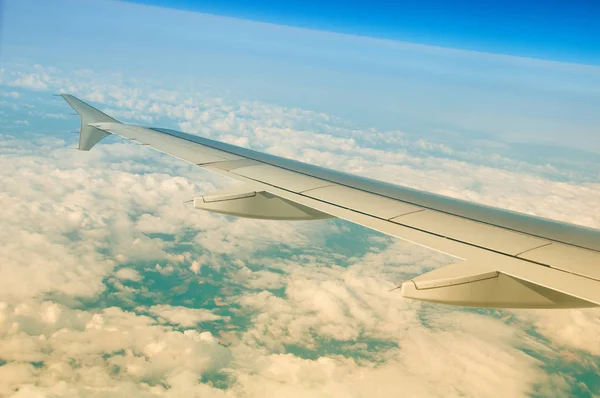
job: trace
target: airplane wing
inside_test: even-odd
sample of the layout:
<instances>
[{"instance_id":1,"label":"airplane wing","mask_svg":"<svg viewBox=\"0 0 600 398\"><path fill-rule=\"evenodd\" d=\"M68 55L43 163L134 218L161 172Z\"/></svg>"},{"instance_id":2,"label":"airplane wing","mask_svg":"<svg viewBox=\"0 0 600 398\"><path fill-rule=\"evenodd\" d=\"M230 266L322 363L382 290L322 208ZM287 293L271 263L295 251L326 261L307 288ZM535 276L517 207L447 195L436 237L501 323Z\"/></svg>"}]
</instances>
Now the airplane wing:
<instances>
[{"instance_id":1,"label":"airplane wing","mask_svg":"<svg viewBox=\"0 0 600 398\"><path fill-rule=\"evenodd\" d=\"M463 260L421 275L401 285L401 295L408 298L440 303L476 307L519 308L579 308L600 306L600 231L486 206L368 179L168 129L145 127L121 123L71 95L60 94L81 116L79 150L88 151L105 136L115 134L174 156L209 170L245 183L243 190L216 193L195 198L195 208L243 217L279 220L307 220L337 217L425 247L449 254Z\"/></svg>"}]
</instances>

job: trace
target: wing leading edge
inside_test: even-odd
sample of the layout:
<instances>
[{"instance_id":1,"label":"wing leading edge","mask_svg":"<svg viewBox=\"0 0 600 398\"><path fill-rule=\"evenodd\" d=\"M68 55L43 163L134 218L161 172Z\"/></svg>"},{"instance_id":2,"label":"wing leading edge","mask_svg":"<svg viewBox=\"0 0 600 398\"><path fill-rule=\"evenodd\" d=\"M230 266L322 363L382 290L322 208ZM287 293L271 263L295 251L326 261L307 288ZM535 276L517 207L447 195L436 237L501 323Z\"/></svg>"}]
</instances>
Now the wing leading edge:
<instances>
[{"instance_id":1,"label":"wing leading edge","mask_svg":"<svg viewBox=\"0 0 600 398\"><path fill-rule=\"evenodd\" d=\"M564 308L600 306L600 231L476 204L351 175L172 130L143 127L121 123L71 95L62 94L63 98L81 115L82 123L79 150L88 150L105 136L115 134L169 154L214 172L246 183L247 191L206 195L195 200L195 207L237 216L270 219L316 219L338 217L413 243L449 254L465 261L435 270L403 283L401 293L408 298L441 303L476 307L531 308Z\"/></svg>"}]
</instances>

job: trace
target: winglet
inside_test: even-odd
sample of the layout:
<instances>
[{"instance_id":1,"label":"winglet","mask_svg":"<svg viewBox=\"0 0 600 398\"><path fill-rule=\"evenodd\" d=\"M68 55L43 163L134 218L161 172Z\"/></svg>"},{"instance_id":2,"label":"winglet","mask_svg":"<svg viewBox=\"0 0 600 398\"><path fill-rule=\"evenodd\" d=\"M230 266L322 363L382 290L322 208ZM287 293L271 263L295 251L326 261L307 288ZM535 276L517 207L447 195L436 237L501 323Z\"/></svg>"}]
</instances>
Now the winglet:
<instances>
[{"instance_id":1,"label":"winglet","mask_svg":"<svg viewBox=\"0 0 600 398\"><path fill-rule=\"evenodd\" d=\"M98 142L110 134L102 130L101 130L89 125L92 123L99 123L103 122L120 123L120 122L86 103L71 95L67 94L59 94L79 115L81 119L81 124L79 144L78 149L82 151L88 151Z\"/></svg>"}]
</instances>

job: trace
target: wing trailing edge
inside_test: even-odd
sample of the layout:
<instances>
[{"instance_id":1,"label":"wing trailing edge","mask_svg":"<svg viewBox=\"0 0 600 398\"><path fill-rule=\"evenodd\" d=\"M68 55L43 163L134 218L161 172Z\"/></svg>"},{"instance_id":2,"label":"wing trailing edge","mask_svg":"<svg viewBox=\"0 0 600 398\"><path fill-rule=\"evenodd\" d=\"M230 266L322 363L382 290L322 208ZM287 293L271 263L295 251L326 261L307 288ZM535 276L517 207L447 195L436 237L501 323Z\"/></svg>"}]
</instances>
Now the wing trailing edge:
<instances>
[{"instance_id":1,"label":"wing trailing edge","mask_svg":"<svg viewBox=\"0 0 600 398\"><path fill-rule=\"evenodd\" d=\"M596 307L597 304L579 298L514 276L508 275L496 270L474 265L467 261L442 267L417 277L402 284L401 293L403 297L424 301L471 307L514 308L532 308L543 309Z\"/></svg>"}]
</instances>

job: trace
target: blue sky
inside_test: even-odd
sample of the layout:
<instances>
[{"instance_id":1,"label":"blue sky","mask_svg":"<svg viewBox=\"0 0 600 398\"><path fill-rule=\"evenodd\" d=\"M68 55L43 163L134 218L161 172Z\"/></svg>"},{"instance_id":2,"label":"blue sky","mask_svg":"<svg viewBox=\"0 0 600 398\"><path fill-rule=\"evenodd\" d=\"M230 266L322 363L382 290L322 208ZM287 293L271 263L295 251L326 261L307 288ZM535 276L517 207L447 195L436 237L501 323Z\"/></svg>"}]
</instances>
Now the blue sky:
<instances>
[{"instance_id":1,"label":"blue sky","mask_svg":"<svg viewBox=\"0 0 600 398\"><path fill-rule=\"evenodd\" d=\"M406 1L364 0L334 1L298 0L281 1L271 0L196 1L184 0L133 0L137 3L190 10L280 24L442 46L582 63L600 63L600 26L597 22L600 18L600 2L589 0L564 1L558 0L538 1L524 0L486 1L464 0L447 1L441 0Z\"/></svg>"},{"instance_id":2,"label":"blue sky","mask_svg":"<svg viewBox=\"0 0 600 398\"><path fill-rule=\"evenodd\" d=\"M177 10L110 1L84 2L69 0L51 3L32 0L5 2L0 64L7 70L24 72L34 64L58 68L74 76L82 70L91 70L102 75L105 81L115 82L113 75L135 79L154 79L173 89L194 87L249 100L259 100L321 112L346 118L359 127L406 131L427 137L448 131L461 137L477 137L494 141L565 146L600 152L599 116L600 100L600 70L598 66L511 56L303 29Z\"/></svg>"}]
</instances>

